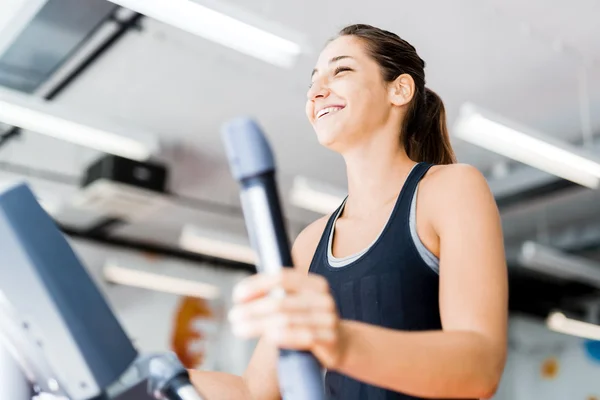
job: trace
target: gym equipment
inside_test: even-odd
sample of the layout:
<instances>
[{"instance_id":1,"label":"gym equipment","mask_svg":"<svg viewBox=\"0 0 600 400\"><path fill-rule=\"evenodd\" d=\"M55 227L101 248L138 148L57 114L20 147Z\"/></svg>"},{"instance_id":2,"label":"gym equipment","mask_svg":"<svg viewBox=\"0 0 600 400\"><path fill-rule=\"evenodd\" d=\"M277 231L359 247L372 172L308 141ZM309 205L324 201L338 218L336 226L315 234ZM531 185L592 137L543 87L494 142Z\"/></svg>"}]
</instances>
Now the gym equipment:
<instances>
[{"instance_id":1,"label":"gym equipment","mask_svg":"<svg viewBox=\"0 0 600 400\"><path fill-rule=\"evenodd\" d=\"M202 400L191 384L186 370L173 353L139 355L91 278L54 222L42 208L27 185L19 184L0 192L0 345L17 361L20 371L11 373L25 377L32 390L23 398L11 398L11 400L30 400L32 395L50 394L59 399L80 400L111 399L118 390L120 396L127 388L146 380L149 397L163 400ZM0 398L5 398L1 391L8 389L0 387Z\"/></svg>"},{"instance_id":2,"label":"gym equipment","mask_svg":"<svg viewBox=\"0 0 600 400\"><path fill-rule=\"evenodd\" d=\"M257 267L261 273L277 273L283 267L292 267L292 261L289 243L282 214L275 175L275 166L274 157L268 142L260 127L250 118L239 118L223 125L222 134L232 174L241 187L241 201L250 243L258 255L259 263ZM325 400L322 369L315 357L309 352L294 351L281 349L278 367L281 394L284 400ZM283 297L284 293L278 292L271 295Z\"/></svg>"}]
</instances>

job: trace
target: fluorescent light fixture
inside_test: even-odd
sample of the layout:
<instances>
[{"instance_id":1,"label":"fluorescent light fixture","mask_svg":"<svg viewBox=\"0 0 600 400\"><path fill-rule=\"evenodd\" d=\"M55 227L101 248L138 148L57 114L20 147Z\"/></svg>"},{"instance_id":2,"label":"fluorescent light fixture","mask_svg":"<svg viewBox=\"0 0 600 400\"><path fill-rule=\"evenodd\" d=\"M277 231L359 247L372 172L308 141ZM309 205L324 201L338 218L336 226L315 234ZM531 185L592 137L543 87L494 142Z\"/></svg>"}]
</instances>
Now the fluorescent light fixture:
<instances>
[{"instance_id":1,"label":"fluorescent light fixture","mask_svg":"<svg viewBox=\"0 0 600 400\"><path fill-rule=\"evenodd\" d=\"M203 229L189 225L183 227L179 242L180 247L186 250L197 253L229 260L251 264L256 264L257 260L256 253L251 247L247 239L214 231Z\"/></svg>"},{"instance_id":2,"label":"fluorescent light fixture","mask_svg":"<svg viewBox=\"0 0 600 400\"><path fill-rule=\"evenodd\" d=\"M108 0L114 3L130 9L162 22L251 56L281 67L289 68L293 66L297 58L306 47L302 44L306 41L299 35L271 22L222 1L206 0Z\"/></svg>"},{"instance_id":3,"label":"fluorescent light fixture","mask_svg":"<svg viewBox=\"0 0 600 400\"><path fill-rule=\"evenodd\" d=\"M17 37L35 16L48 0L2 0L0 3L0 54L3 54L12 44Z\"/></svg>"},{"instance_id":4,"label":"fluorescent light fixture","mask_svg":"<svg viewBox=\"0 0 600 400\"><path fill-rule=\"evenodd\" d=\"M600 340L600 326L590 323L569 318L562 313L558 312L552 312L548 317L546 321L547 326L550 330L561 333L593 340Z\"/></svg>"},{"instance_id":5,"label":"fluorescent light fixture","mask_svg":"<svg viewBox=\"0 0 600 400\"><path fill-rule=\"evenodd\" d=\"M508 120L468 103L462 106L453 130L455 136L473 144L520 162L595 190L600 186L600 160L582 149L551 137L542 134L532 129Z\"/></svg>"},{"instance_id":6,"label":"fluorescent light fixture","mask_svg":"<svg viewBox=\"0 0 600 400\"><path fill-rule=\"evenodd\" d=\"M528 241L523 244L519 255L518 260L523 267L560 278L584 283L600 288L600 263L595 262L582 257L567 254L556 249L541 245L532 241Z\"/></svg>"},{"instance_id":7,"label":"fluorescent light fixture","mask_svg":"<svg viewBox=\"0 0 600 400\"><path fill-rule=\"evenodd\" d=\"M104 152L140 161L148 159L152 153L158 149L158 141L154 136L133 127L116 125L79 111L69 109L42 99L15 91L6 89L0 89L0 122L76 144Z\"/></svg>"},{"instance_id":8,"label":"fluorescent light fixture","mask_svg":"<svg viewBox=\"0 0 600 400\"><path fill-rule=\"evenodd\" d=\"M141 268L127 267L120 265L115 261L108 261L102 270L104 279L109 282L133 287L185 296L207 299L212 299L220 297L220 289L213 285L186 278L174 276L164 273L159 273L150 269L146 270Z\"/></svg>"},{"instance_id":9,"label":"fluorescent light fixture","mask_svg":"<svg viewBox=\"0 0 600 400\"><path fill-rule=\"evenodd\" d=\"M340 206L344 200L345 196L341 190L337 190L325 184L314 182L304 177L299 176L294 179L292 188L290 194L290 202L295 206L322 214L327 214L332 212Z\"/></svg>"}]
</instances>

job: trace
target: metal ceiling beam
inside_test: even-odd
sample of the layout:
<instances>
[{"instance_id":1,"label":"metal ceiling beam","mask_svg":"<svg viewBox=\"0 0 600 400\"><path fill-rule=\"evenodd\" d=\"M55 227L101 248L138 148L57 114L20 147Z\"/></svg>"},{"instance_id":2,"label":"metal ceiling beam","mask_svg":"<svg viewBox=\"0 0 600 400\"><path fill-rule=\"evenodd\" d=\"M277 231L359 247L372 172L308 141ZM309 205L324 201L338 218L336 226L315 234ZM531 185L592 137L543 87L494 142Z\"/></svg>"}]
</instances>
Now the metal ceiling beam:
<instances>
[{"instance_id":1,"label":"metal ceiling beam","mask_svg":"<svg viewBox=\"0 0 600 400\"><path fill-rule=\"evenodd\" d=\"M600 247L600 222L596 222L585 226L577 226L569 227L557 234L550 236L549 244L554 247L570 252L579 253L588 249L596 247Z\"/></svg>"},{"instance_id":2,"label":"metal ceiling beam","mask_svg":"<svg viewBox=\"0 0 600 400\"><path fill-rule=\"evenodd\" d=\"M596 221L585 225L577 224L569 226L558 232L549 233L540 240L540 243L550 247L555 248L568 253L577 254L594 249L600 249L600 221ZM531 239L536 240L536 238L526 237L516 238L506 245L506 256L509 262L517 264L522 243L527 240Z\"/></svg>"},{"instance_id":3,"label":"metal ceiling beam","mask_svg":"<svg viewBox=\"0 0 600 400\"><path fill-rule=\"evenodd\" d=\"M502 213L514 207L522 206L525 203L529 203L570 191L581 191L589 189L569 181L548 173L523 164L516 164L507 174L500 178L496 178L492 177L488 178L488 183L493 194ZM600 136L596 135L597 137L591 149L594 152L600 152Z\"/></svg>"}]
</instances>

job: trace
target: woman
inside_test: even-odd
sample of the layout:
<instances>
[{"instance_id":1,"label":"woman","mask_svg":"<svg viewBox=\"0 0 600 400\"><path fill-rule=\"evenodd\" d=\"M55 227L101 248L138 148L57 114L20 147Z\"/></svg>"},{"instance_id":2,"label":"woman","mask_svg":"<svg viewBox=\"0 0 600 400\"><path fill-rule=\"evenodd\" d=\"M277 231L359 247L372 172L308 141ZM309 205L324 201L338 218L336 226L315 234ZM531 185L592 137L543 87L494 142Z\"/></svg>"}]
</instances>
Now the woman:
<instances>
[{"instance_id":1,"label":"woman","mask_svg":"<svg viewBox=\"0 0 600 400\"><path fill-rule=\"evenodd\" d=\"M352 25L342 30L322 51L312 77L305 110L321 144L343 155L347 168L348 196L337 211L309 225L297 238L292 249L295 266L278 276L255 275L238 284L234 292L235 305L230 315L234 332L241 337L262 337L243 378L218 373L192 372L195 385L208 399L244 399L272 400L280 398L276 373L277 347L312 351L327 370L326 389L331 399L490 398L494 393L502 375L506 353L507 305L507 275L499 213L484 177L473 167L456 163L447 132L444 107L438 95L425 87L424 63L413 47L394 34L368 25ZM275 287L283 287L289 295L282 301L266 295Z\"/></svg>"}]
</instances>

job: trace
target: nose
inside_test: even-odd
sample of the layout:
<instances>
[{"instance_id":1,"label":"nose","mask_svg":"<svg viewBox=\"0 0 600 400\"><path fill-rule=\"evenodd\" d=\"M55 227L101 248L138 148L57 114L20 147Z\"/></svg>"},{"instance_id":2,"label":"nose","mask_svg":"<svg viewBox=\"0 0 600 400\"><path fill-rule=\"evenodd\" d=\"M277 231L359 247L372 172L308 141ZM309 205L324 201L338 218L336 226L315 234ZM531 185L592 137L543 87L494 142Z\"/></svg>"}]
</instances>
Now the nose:
<instances>
[{"instance_id":1,"label":"nose","mask_svg":"<svg viewBox=\"0 0 600 400\"><path fill-rule=\"evenodd\" d=\"M312 84L308 91L307 96L308 100L315 100L319 98L323 98L328 96L330 92L327 84L320 79L316 79Z\"/></svg>"}]
</instances>

